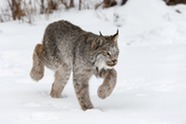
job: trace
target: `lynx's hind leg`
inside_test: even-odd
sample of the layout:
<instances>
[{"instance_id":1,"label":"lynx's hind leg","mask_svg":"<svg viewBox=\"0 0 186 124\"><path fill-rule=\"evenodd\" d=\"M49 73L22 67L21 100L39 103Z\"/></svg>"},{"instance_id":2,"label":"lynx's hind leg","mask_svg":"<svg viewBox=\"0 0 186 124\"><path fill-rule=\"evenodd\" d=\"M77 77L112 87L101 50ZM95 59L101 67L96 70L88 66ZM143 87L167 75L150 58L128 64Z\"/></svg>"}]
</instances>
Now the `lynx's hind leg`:
<instances>
[{"instance_id":1,"label":"lynx's hind leg","mask_svg":"<svg viewBox=\"0 0 186 124\"><path fill-rule=\"evenodd\" d=\"M44 76L44 66L40 59L41 53L42 55L43 48L44 48L42 44L37 44L34 50L33 55L33 64L32 68L30 72L30 75L33 80L38 81Z\"/></svg>"},{"instance_id":2,"label":"lynx's hind leg","mask_svg":"<svg viewBox=\"0 0 186 124\"><path fill-rule=\"evenodd\" d=\"M65 63L62 67L55 72L55 80L52 86L51 92L50 93L51 97L56 98L61 98L61 94L63 90L67 83L70 76L71 70L70 66L69 66L66 64Z\"/></svg>"}]
</instances>

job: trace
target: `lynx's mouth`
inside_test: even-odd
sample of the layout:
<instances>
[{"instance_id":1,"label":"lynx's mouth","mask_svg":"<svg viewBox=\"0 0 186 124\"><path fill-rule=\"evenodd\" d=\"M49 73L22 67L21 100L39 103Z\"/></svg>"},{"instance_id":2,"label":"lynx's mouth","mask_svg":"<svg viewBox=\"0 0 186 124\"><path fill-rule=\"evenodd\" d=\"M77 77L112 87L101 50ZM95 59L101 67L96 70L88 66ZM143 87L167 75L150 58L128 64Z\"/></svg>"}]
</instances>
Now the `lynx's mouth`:
<instances>
[{"instance_id":1,"label":"lynx's mouth","mask_svg":"<svg viewBox=\"0 0 186 124\"><path fill-rule=\"evenodd\" d=\"M111 61L109 61L105 64L107 64L107 66L112 67L116 65L117 64L117 60L115 59Z\"/></svg>"},{"instance_id":2,"label":"lynx's mouth","mask_svg":"<svg viewBox=\"0 0 186 124\"><path fill-rule=\"evenodd\" d=\"M108 62L105 62L101 60L96 63L96 68L97 66L98 70L104 69L107 70L107 69L111 69L117 64L117 60L113 60Z\"/></svg>"}]
</instances>

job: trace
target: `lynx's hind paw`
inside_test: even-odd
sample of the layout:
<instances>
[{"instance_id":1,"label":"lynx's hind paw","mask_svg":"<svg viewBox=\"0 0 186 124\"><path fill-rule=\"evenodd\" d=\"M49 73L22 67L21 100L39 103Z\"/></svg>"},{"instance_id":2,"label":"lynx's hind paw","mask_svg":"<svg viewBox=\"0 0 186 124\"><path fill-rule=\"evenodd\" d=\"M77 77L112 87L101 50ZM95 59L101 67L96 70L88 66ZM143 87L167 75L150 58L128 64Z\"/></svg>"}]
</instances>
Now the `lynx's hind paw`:
<instances>
[{"instance_id":1,"label":"lynx's hind paw","mask_svg":"<svg viewBox=\"0 0 186 124\"><path fill-rule=\"evenodd\" d=\"M37 44L34 50L33 55L33 66L30 72L30 76L33 80L38 81L44 76L44 66L42 62L41 62L39 57L41 54L43 50L43 45L39 44Z\"/></svg>"}]
</instances>

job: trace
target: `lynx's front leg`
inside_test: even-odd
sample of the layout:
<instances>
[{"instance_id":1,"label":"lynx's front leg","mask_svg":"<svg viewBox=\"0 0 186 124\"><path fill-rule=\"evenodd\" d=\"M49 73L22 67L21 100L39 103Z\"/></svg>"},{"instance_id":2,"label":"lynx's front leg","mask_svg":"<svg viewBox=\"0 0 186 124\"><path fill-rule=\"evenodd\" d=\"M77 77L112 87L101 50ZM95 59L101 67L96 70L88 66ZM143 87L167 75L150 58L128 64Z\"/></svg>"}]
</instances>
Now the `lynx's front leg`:
<instances>
[{"instance_id":1,"label":"lynx's front leg","mask_svg":"<svg viewBox=\"0 0 186 124\"><path fill-rule=\"evenodd\" d=\"M107 70L104 70L100 72L100 76L105 79L104 80L103 84L99 87L97 92L99 97L103 99L107 98L112 92L116 84L117 77L117 73L115 69L111 69Z\"/></svg>"},{"instance_id":2,"label":"lynx's front leg","mask_svg":"<svg viewBox=\"0 0 186 124\"><path fill-rule=\"evenodd\" d=\"M85 110L94 108L90 100L89 91L89 86L88 82L90 77L89 75L88 77L86 73L82 74L80 74L74 73L73 78L74 78L73 81L76 94L77 98L82 109Z\"/></svg>"}]
</instances>

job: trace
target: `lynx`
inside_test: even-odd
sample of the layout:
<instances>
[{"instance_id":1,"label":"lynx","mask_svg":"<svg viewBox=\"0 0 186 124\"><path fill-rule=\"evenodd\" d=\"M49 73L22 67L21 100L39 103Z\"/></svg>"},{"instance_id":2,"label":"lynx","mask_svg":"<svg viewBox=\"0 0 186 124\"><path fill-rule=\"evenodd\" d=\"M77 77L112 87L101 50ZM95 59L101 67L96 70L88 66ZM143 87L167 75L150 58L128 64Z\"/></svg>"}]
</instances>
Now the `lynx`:
<instances>
[{"instance_id":1,"label":"lynx","mask_svg":"<svg viewBox=\"0 0 186 124\"><path fill-rule=\"evenodd\" d=\"M61 21L54 22L48 25L45 31L43 39L42 44L36 44L33 54L33 66L30 73L31 78L38 81L44 76L44 66L55 72L55 79L50 93L51 97L56 98L60 98L63 90L67 82L72 70L73 78L73 83L76 95L82 110L85 110L95 108L91 102L89 94L89 80L92 75L103 78L103 83L98 89L97 93L100 98L104 99L109 96L112 92L116 84L117 77L117 73L114 67L117 63L118 55L119 55L119 51L117 43L118 35L118 31L113 35L107 36L103 36L100 31L99 35L89 32L85 31L79 27L69 22L64 20L59 20Z\"/></svg>"}]
</instances>

